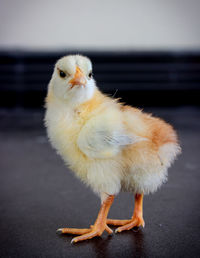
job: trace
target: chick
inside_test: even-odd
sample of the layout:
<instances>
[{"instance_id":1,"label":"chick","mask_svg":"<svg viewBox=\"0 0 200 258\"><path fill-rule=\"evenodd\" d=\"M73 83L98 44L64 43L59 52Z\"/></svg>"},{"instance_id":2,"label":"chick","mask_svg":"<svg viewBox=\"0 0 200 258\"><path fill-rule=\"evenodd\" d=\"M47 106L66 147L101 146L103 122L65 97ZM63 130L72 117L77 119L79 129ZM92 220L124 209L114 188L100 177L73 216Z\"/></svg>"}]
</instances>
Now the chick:
<instances>
[{"instance_id":1,"label":"chick","mask_svg":"<svg viewBox=\"0 0 200 258\"><path fill-rule=\"evenodd\" d=\"M105 230L111 235L112 231L108 225L120 226L114 232L121 232L125 230L129 230L134 227L144 226L143 211L143 195L155 192L167 179L167 171L177 155L180 151L176 133L170 125L160 119L144 113L140 110L120 103L116 100L103 94L97 87L92 74L92 65L90 60L86 57L79 55L70 55L62 58L56 63L54 71L48 87L48 93L46 99L46 107L45 122L49 139L52 145L57 151L71 170L101 198L101 207L97 218L94 224L88 229L66 228L58 229L58 232L81 235L72 239L72 243L92 238L96 236L100 236ZM131 219L123 220L107 219L107 215L115 197L120 191L127 191L133 193L135 198L135 207Z\"/></svg>"}]
</instances>

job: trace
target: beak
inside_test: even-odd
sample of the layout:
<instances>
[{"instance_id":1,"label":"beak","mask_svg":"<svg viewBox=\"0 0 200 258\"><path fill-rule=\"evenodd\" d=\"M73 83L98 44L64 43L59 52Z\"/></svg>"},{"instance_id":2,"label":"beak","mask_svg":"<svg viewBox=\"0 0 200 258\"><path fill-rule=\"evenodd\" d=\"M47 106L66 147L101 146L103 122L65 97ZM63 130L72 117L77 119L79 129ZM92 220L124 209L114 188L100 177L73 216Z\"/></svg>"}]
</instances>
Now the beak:
<instances>
[{"instance_id":1,"label":"beak","mask_svg":"<svg viewBox=\"0 0 200 258\"><path fill-rule=\"evenodd\" d=\"M80 68L78 66L76 67L76 71L74 77L75 78L72 78L69 82L72 86L71 85L71 89L76 85L83 86L81 85L85 86L87 81L86 80L84 75Z\"/></svg>"}]
</instances>

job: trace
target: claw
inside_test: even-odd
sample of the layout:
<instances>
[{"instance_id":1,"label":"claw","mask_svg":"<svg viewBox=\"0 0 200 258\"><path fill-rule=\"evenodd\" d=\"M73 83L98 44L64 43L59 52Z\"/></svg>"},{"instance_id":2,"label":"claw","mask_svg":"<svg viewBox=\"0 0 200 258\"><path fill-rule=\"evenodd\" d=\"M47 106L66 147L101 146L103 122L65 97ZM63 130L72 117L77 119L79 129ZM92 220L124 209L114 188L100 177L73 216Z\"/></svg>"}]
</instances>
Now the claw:
<instances>
[{"instance_id":1,"label":"claw","mask_svg":"<svg viewBox=\"0 0 200 258\"><path fill-rule=\"evenodd\" d=\"M75 242L75 238L73 238L70 243L73 245Z\"/></svg>"},{"instance_id":2,"label":"claw","mask_svg":"<svg viewBox=\"0 0 200 258\"><path fill-rule=\"evenodd\" d=\"M57 235L58 234L61 234L62 232L62 228L60 228L56 230Z\"/></svg>"}]
</instances>

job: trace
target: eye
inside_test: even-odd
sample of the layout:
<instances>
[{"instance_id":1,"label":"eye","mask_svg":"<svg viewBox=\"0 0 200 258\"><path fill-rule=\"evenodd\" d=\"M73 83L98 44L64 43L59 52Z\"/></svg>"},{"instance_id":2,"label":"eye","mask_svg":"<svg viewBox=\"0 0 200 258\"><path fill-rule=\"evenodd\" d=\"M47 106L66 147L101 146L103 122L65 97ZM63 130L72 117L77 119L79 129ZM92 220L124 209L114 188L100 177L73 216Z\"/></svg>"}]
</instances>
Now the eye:
<instances>
[{"instance_id":1,"label":"eye","mask_svg":"<svg viewBox=\"0 0 200 258\"><path fill-rule=\"evenodd\" d=\"M66 73L61 70L59 72L60 77L65 78L66 77Z\"/></svg>"},{"instance_id":2,"label":"eye","mask_svg":"<svg viewBox=\"0 0 200 258\"><path fill-rule=\"evenodd\" d=\"M93 74L91 70L88 75L89 78L92 78Z\"/></svg>"}]
</instances>

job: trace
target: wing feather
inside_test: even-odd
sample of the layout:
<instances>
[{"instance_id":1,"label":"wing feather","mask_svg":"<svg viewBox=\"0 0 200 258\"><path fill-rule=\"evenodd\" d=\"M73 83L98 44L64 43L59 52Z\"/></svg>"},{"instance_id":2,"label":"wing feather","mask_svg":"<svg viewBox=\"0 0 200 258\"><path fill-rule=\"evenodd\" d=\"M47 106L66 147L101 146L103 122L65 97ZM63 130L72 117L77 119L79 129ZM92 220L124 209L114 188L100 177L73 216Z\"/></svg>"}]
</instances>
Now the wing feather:
<instances>
[{"instance_id":1,"label":"wing feather","mask_svg":"<svg viewBox=\"0 0 200 258\"><path fill-rule=\"evenodd\" d=\"M78 146L83 153L87 156L91 158L109 158L114 156L118 154L124 147L128 145L133 144L139 141L146 140L145 138L140 137L127 133L121 126L121 125L113 127L110 123L99 123L96 121L90 121L83 127L79 135L77 142Z\"/></svg>"}]
</instances>

